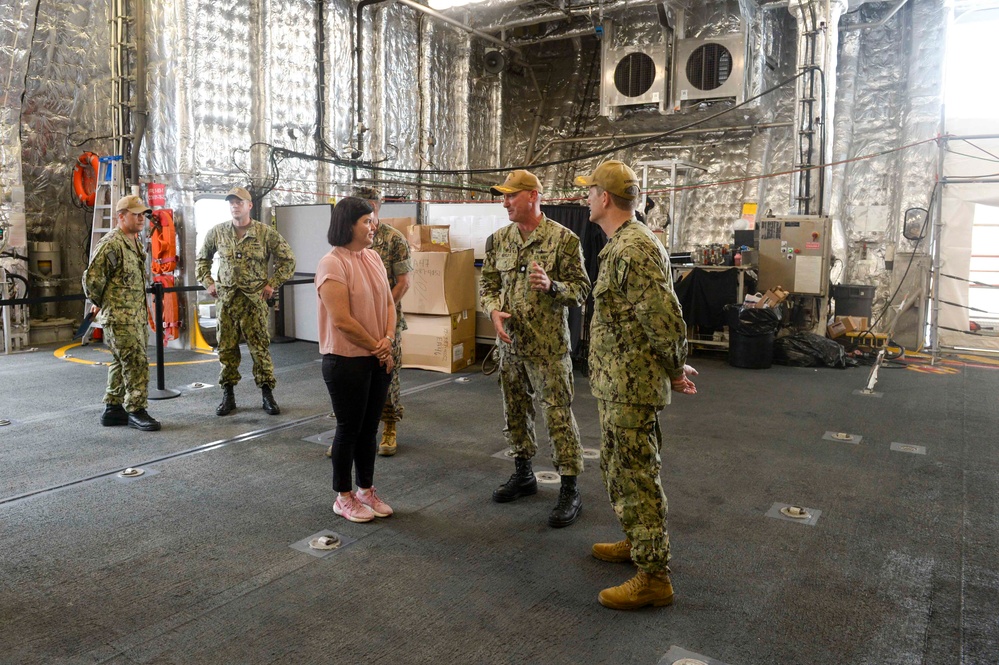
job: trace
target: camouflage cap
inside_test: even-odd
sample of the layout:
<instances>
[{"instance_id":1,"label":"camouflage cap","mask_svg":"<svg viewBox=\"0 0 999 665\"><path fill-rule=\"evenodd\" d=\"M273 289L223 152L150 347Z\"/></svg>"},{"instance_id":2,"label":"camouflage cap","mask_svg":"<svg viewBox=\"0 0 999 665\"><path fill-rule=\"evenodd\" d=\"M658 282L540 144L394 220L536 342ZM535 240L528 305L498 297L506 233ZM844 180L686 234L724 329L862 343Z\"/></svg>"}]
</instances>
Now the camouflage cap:
<instances>
[{"instance_id":1,"label":"camouflage cap","mask_svg":"<svg viewBox=\"0 0 999 665\"><path fill-rule=\"evenodd\" d=\"M252 198L249 192L245 189L241 187L234 187L229 190L225 198L227 202L232 197L238 198L244 201L252 201Z\"/></svg>"},{"instance_id":2,"label":"camouflage cap","mask_svg":"<svg viewBox=\"0 0 999 665\"><path fill-rule=\"evenodd\" d=\"M575 185L582 187L596 186L624 199L631 201L637 200L640 195L639 179L633 170L622 162L614 160L610 160L599 165L590 176L579 176L575 178Z\"/></svg>"},{"instance_id":3,"label":"camouflage cap","mask_svg":"<svg viewBox=\"0 0 999 665\"><path fill-rule=\"evenodd\" d=\"M144 203L139 195L129 195L119 199L116 205L116 212L126 211L138 214L142 214L152 209Z\"/></svg>"},{"instance_id":4,"label":"camouflage cap","mask_svg":"<svg viewBox=\"0 0 999 665\"><path fill-rule=\"evenodd\" d=\"M367 201L382 202L382 193L378 188L371 186L355 186L352 191L351 195L354 197L363 199Z\"/></svg>"},{"instance_id":5,"label":"camouflage cap","mask_svg":"<svg viewBox=\"0 0 999 665\"><path fill-rule=\"evenodd\" d=\"M538 178L530 172L525 170L514 170L508 174L507 178L501 185L497 185L490 188L490 192L494 195L510 194L515 192L524 191L536 191L541 195L543 192L543 188Z\"/></svg>"}]
</instances>

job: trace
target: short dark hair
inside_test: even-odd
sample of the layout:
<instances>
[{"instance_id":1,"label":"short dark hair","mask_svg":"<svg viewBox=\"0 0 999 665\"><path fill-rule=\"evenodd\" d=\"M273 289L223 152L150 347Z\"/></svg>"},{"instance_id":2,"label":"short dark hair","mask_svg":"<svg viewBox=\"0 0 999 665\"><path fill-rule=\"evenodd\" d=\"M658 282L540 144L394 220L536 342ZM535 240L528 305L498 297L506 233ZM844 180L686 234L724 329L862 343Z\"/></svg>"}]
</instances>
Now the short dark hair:
<instances>
[{"instance_id":1,"label":"short dark hair","mask_svg":"<svg viewBox=\"0 0 999 665\"><path fill-rule=\"evenodd\" d=\"M328 243L334 247L343 246L349 244L353 237L353 227L361 217L373 213L373 207L366 201L356 197L347 197L340 200L334 207L332 211L330 224L327 235Z\"/></svg>"},{"instance_id":2,"label":"short dark hair","mask_svg":"<svg viewBox=\"0 0 999 665\"><path fill-rule=\"evenodd\" d=\"M629 212L634 212L637 208L638 199L630 200L615 194L597 186L598 190L601 192L607 192L610 196L612 202L615 207L621 210Z\"/></svg>"}]
</instances>

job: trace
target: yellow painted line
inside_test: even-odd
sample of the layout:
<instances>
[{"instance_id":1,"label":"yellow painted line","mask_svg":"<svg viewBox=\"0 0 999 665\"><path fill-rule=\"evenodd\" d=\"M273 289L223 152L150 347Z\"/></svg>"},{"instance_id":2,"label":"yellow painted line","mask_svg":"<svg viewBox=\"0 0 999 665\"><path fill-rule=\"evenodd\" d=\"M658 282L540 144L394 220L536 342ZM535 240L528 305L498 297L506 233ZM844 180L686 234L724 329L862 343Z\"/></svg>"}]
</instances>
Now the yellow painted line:
<instances>
[{"instance_id":1,"label":"yellow painted line","mask_svg":"<svg viewBox=\"0 0 999 665\"><path fill-rule=\"evenodd\" d=\"M81 342L75 342L58 349L54 351L54 357L63 360L88 365L93 365L98 364L94 361L73 357L66 355L69 350L82 346ZM171 362L165 362L163 366L171 366L195 364L201 364L213 362L218 362L217 356L209 352L193 349L194 352L203 355L208 355L212 357L202 360L181 361ZM104 349L99 349L100 352L108 353L110 352ZM155 366L156 362L150 362L149 366Z\"/></svg>"},{"instance_id":2,"label":"yellow painted line","mask_svg":"<svg viewBox=\"0 0 999 665\"><path fill-rule=\"evenodd\" d=\"M971 363L977 365L999 366L999 359L981 356L971 355L962 355L964 354L956 356Z\"/></svg>"}]
</instances>

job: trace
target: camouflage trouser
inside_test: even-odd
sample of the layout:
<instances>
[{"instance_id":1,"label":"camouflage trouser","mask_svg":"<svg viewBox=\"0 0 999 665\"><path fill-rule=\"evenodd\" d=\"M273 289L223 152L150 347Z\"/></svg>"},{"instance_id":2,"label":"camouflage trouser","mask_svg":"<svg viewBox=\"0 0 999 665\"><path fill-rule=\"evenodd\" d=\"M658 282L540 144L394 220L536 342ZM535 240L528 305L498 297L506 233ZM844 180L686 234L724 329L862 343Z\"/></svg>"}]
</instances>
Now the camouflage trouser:
<instances>
[{"instance_id":1,"label":"camouflage trouser","mask_svg":"<svg viewBox=\"0 0 999 665\"><path fill-rule=\"evenodd\" d=\"M239 291L220 292L218 303L218 354L222 367L219 379L221 385L236 385L241 378L239 367L241 360L239 345L241 336L245 337L253 362L253 375L257 387L274 387L276 383L273 365L269 349L268 312L267 304L259 295L250 297Z\"/></svg>"},{"instance_id":2,"label":"camouflage trouser","mask_svg":"<svg viewBox=\"0 0 999 665\"><path fill-rule=\"evenodd\" d=\"M111 352L112 359L109 365L106 393L103 400L104 404L123 404L125 410L131 412L148 407L148 391L149 367L146 347L149 331L144 317L133 323L121 324L106 323L103 327L104 339Z\"/></svg>"},{"instance_id":3,"label":"camouflage trouser","mask_svg":"<svg viewBox=\"0 0 999 665\"><path fill-rule=\"evenodd\" d=\"M390 385L382 415L383 422L397 422L401 420L403 415L404 409L400 402L400 387L399 372L401 367L402 359L401 337L402 329L402 325L397 325L393 345L393 352L394 368L392 372Z\"/></svg>"},{"instance_id":4,"label":"camouflage trouser","mask_svg":"<svg viewBox=\"0 0 999 665\"><path fill-rule=\"evenodd\" d=\"M603 479L614 511L632 547L631 557L639 569L650 573L669 572L670 548L666 526L667 502L660 478L662 434L658 419L658 407L626 404L598 399L598 407L601 432L601 467Z\"/></svg>"},{"instance_id":5,"label":"camouflage trouser","mask_svg":"<svg viewBox=\"0 0 999 665\"><path fill-rule=\"evenodd\" d=\"M552 463L561 475L580 475L583 470L583 460L578 427L571 409L573 394L572 364L568 353L556 359L522 357L509 353L502 353L500 361L500 379L504 401L505 425L504 432L507 442L516 457L531 458L537 453L534 400L536 393L542 403L552 450Z\"/></svg>"}]
</instances>

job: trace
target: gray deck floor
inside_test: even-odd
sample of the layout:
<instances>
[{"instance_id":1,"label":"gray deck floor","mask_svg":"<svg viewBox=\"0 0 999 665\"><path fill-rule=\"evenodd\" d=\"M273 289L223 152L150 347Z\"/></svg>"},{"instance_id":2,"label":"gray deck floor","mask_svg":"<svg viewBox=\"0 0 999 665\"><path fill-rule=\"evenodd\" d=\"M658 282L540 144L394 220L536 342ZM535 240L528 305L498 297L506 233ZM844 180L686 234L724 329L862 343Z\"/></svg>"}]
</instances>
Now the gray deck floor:
<instances>
[{"instance_id":1,"label":"gray deck floor","mask_svg":"<svg viewBox=\"0 0 999 665\"><path fill-rule=\"evenodd\" d=\"M264 415L246 360L235 415L215 417L219 389L186 390L180 398L151 403L150 413L165 423L158 434L98 426L106 367L86 363L107 358L101 347L71 349L74 360L56 359L51 349L0 358L0 417L14 422L0 429L0 663L599 663L672 664L681 654L730 665L886 663L971 664L999 662L999 415L999 370L960 365L944 375L889 368L881 372L881 399L853 394L866 383L867 371L776 367L758 371L730 368L721 356L696 356L698 396L676 396L661 418L667 439L663 475L669 502L676 603L668 608L615 613L596 603L597 591L631 577L631 567L592 559L589 545L621 537L593 460L580 480L585 510L578 524L557 531L545 525L558 485L544 485L537 496L502 505L490 501L491 490L510 474L512 463L492 456L505 448L497 377L403 371L406 413L397 457L377 459L375 483L397 515L368 524L351 524L333 514L326 444L306 440L334 427L314 343L274 345L281 416ZM168 388L217 382L217 362L209 356L171 350L166 371ZM576 415L586 448L599 448L595 403L584 377L577 376ZM357 541L323 559L289 546L327 528ZM775 504L795 504L822 512L813 526L765 516ZM829 431L862 435L860 444L822 440ZM115 473L131 465L151 472L124 482ZM892 442L926 447L925 455L893 451ZM535 468L551 468L544 436Z\"/></svg>"}]
</instances>

